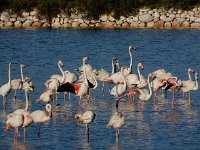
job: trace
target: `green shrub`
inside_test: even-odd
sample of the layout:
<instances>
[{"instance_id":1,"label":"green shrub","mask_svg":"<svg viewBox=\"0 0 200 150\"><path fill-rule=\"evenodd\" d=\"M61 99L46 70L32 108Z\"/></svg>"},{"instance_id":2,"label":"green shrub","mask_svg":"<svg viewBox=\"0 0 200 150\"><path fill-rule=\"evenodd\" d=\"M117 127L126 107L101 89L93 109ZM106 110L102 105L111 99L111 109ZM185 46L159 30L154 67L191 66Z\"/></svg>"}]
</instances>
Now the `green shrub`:
<instances>
[{"instance_id":1,"label":"green shrub","mask_svg":"<svg viewBox=\"0 0 200 150\"><path fill-rule=\"evenodd\" d=\"M38 0L37 7L39 14L40 15L44 16L50 24L51 25L52 18L56 16L56 15L60 13L59 2L56 0Z\"/></svg>"}]
</instances>

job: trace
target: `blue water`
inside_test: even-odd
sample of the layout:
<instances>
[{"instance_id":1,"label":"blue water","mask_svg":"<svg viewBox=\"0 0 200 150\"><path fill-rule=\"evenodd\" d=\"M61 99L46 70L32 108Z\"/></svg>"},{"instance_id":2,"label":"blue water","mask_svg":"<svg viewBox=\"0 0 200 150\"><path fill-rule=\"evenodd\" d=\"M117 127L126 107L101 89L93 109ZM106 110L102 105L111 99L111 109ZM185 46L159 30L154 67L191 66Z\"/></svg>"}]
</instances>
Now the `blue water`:
<instances>
[{"instance_id":1,"label":"blue water","mask_svg":"<svg viewBox=\"0 0 200 150\"><path fill-rule=\"evenodd\" d=\"M196 70L200 70L200 30L196 29L169 30L159 29L132 29L114 30L62 29L0 29L0 85L6 83L8 79L7 71L9 62L13 63L11 70L11 79L20 78L19 64L23 63L27 65L24 71L25 76L30 76L35 84L35 91L29 93L30 101L30 112L39 109L44 109L43 103L36 103L36 100L45 88L44 83L52 74L60 74L57 64L58 59L63 60L65 69L73 72L74 69L82 65L82 57L86 55L89 56L89 63L97 69L104 68L111 71L111 60L112 56L117 56L122 66L129 65L128 45L133 44L137 47L137 51L133 51L133 72L136 72L136 66L141 61L145 67L142 73L145 77L151 72L162 67L182 80L188 80L187 68L192 67ZM17 102L13 103L13 91L7 96L6 107L5 111L0 107L0 150L15 149L100 149L143 149L147 150L184 149L199 149L200 145L200 98L200 90L191 92L191 106L189 111L187 101L176 94L175 99L175 107L173 112L171 106L171 94L169 91L166 99L158 97L156 106L154 106L153 97L146 103L142 112L140 103L136 100L131 107L124 114L127 123L120 129L119 144L115 144L115 130L106 128L108 122L111 115L114 110L114 98L108 94L108 86L111 88L111 85L107 85L104 98L101 93L101 82L95 91L92 91L92 100L91 107L94 108L96 115L95 121L91 124L90 133L90 140L88 144L84 132L85 126L77 123L73 115L77 112L78 97L72 95L71 101L63 102L63 93L59 94L58 99L59 106L53 106L54 114L52 119L42 125L41 132L41 136L39 141L37 135L37 125L33 123L27 128L27 137L26 144L23 144L23 130L21 129L18 143L14 145L13 138L14 129L5 132L6 115L16 109L24 107L25 97L23 91L18 91L17 96ZM120 107L126 106L126 98L120 102Z\"/></svg>"}]
</instances>

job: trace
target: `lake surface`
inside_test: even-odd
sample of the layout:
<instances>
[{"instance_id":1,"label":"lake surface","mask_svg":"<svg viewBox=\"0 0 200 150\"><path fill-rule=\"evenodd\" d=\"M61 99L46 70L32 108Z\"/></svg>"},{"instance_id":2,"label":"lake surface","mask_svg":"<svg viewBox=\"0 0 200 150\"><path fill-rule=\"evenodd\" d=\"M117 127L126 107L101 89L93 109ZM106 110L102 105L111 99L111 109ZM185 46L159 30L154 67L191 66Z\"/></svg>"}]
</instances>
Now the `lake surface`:
<instances>
[{"instance_id":1,"label":"lake surface","mask_svg":"<svg viewBox=\"0 0 200 150\"><path fill-rule=\"evenodd\" d=\"M53 74L60 74L57 64L58 60L63 60L65 69L73 72L74 69L82 65L82 57L87 55L89 58L88 62L97 69L105 68L111 72L111 60L113 56L118 56L121 66L128 66L129 62L128 45L135 45L138 51L133 51L133 72L136 73L136 67L139 62L143 62L144 68L141 73L146 77L149 73L161 68L165 69L182 80L188 80L187 69L189 66L196 70L200 70L200 30L196 29L169 30L155 29L132 29L114 30L62 29L0 29L0 86L8 81L8 63L12 61L11 74L11 79L20 78L19 64L23 63L27 65L24 71L24 76L30 76L35 84L35 91L29 93L30 101L30 112L39 109L44 109L44 104L35 102L39 97L41 92L45 89L44 82ZM62 92L58 96L58 100L59 106L53 105L54 113L52 119L41 126L41 135L39 141L37 135L37 125L33 123L27 128L27 137L26 144L23 143L23 128L20 129L20 135L18 143L14 145L13 138L14 128L5 132L6 115L19 108L24 108L25 98L23 90L18 90L16 103L13 102L13 91L7 96L6 107L4 111L0 106L0 150L15 149L26 149L30 150L35 149L47 150L54 149L106 149L110 150L117 149L136 149L155 150L176 149L195 150L200 148L200 94L199 90L191 92L191 106L188 110L188 104L186 99L182 99L180 95L175 94L175 107L172 111L171 104L171 92L168 92L167 98L158 97L156 105L154 106L153 97L145 103L144 110L142 111L140 102L136 99L134 103L123 114L126 120L126 124L120 129L119 136L119 145L115 144L115 130L106 128L106 126L114 110L114 105L115 99L108 92L108 87L112 88L112 84L106 84L106 92L104 97L101 93L101 81L98 88L92 91L92 102L89 106L85 104L86 109L91 106L96 113L96 117L90 128L90 140L88 143L84 134L85 126L76 122L74 115L77 111L78 101L79 97L72 95L71 100L64 103ZM123 98L120 103L120 108L124 108L127 102L127 98Z\"/></svg>"}]
</instances>

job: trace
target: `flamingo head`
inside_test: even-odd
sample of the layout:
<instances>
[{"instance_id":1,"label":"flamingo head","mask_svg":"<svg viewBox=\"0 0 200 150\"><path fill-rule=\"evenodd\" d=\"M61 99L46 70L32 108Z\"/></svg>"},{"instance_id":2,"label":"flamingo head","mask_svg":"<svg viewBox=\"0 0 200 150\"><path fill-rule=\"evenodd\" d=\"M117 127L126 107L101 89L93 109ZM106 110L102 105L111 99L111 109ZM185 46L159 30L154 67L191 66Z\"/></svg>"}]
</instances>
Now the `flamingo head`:
<instances>
[{"instance_id":1,"label":"flamingo head","mask_svg":"<svg viewBox=\"0 0 200 150\"><path fill-rule=\"evenodd\" d=\"M141 62L137 65L143 70L144 68L144 67L142 63Z\"/></svg>"},{"instance_id":2,"label":"flamingo head","mask_svg":"<svg viewBox=\"0 0 200 150\"><path fill-rule=\"evenodd\" d=\"M7 126L5 127L6 131L11 128L12 128L12 125L9 123L5 125Z\"/></svg>"},{"instance_id":3,"label":"flamingo head","mask_svg":"<svg viewBox=\"0 0 200 150\"><path fill-rule=\"evenodd\" d=\"M129 51L133 50L132 49L136 50L136 47L134 45L130 45L129 47Z\"/></svg>"},{"instance_id":4,"label":"flamingo head","mask_svg":"<svg viewBox=\"0 0 200 150\"><path fill-rule=\"evenodd\" d=\"M52 106L50 104L46 104L45 109L46 107L46 110L49 114L50 118L52 115Z\"/></svg>"},{"instance_id":5,"label":"flamingo head","mask_svg":"<svg viewBox=\"0 0 200 150\"><path fill-rule=\"evenodd\" d=\"M59 65L64 66L64 64L62 60L59 60L58 63Z\"/></svg>"},{"instance_id":6,"label":"flamingo head","mask_svg":"<svg viewBox=\"0 0 200 150\"><path fill-rule=\"evenodd\" d=\"M9 64L9 68L12 64L12 63L11 61Z\"/></svg>"},{"instance_id":7,"label":"flamingo head","mask_svg":"<svg viewBox=\"0 0 200 150\"><path fill-rule=\"evenodd\" d=\"M89 59L88 56L84 56L83 59L84 62L88 60Z\"/></svg>"},{"instance_id":8,"label":"flamingo head","mask_svg":"<svg viewBox=\"0 0 200 150\"><path fill-rule=\"evenodd\" d=\"M20 68L25 68L25 64L20 64Z\"/></svg>"},{"instance_id":9,"label":"flamingo head","mask_svg":"<svg viewBox=\"0 0 200 150\"><path fill-rule=\"evenodd\" d=\"M194 70L193 69L189 67L188 70L188 72L190 72L194 73Z\"/></svg>"}]
</instances>

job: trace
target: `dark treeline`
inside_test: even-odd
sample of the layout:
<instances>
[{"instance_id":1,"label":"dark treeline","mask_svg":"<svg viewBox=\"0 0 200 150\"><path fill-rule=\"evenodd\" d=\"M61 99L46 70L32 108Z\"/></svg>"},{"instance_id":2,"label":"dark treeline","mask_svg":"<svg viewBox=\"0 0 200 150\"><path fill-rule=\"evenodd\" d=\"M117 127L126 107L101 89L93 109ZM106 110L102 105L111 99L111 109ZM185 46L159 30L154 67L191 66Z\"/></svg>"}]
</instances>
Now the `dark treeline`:
<instances>
[{"instance_id":1,"label":"dark treeline","mask_svg":"<svg viewBox=\"0 0 200 150\"><path fill-rule=\"evenodd\" d=\"M32 8L36 8L39 10L39 14L43 16L50 21L51 21L51 19L62 11L70 15L74 10L78 12L81 12L85 14L87 18L94 19L98 19L102 14L106 14L113 13L114 17L118 19L121 15L126 16L127 16L131 14L136 14L140 8L144 8L144 7L153 9L154 8L163 8L168 9L170 8L186 10L192 9L194 6L198 6L200 4L200 0L0 0L0 10L1 12L7 9L11 10L15 13L19 14L24 11L30 11L34 9Z\"/></svg>"}]
</instances>

